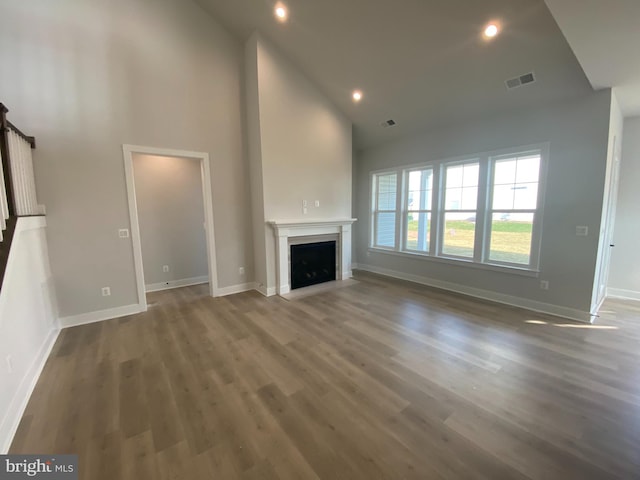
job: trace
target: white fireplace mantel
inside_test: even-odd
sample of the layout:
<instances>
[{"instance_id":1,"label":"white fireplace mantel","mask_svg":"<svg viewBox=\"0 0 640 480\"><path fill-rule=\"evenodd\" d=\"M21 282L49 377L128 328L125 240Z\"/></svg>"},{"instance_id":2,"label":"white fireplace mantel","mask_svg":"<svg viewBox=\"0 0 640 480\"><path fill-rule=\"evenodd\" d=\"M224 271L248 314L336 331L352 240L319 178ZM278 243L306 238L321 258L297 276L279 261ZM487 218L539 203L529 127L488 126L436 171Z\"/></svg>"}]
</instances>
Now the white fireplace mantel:
<instances>
[{"instance_id":1,"label":"white fireplace mantel","mask_svg":"<svg viewBox=\"0 0 640 480\"><path fill-rule=\"evenodd\" d=\"M349 219L280 220L274 220L266 222L273 228L276 239L277 294L282 295L290 292L289 242L289 238L296 237L330 235L338 235L338 253L339 279L344 280L352 277L351 264L351 226L357 219L351 218Z\"/></svg>"}]
</instances>

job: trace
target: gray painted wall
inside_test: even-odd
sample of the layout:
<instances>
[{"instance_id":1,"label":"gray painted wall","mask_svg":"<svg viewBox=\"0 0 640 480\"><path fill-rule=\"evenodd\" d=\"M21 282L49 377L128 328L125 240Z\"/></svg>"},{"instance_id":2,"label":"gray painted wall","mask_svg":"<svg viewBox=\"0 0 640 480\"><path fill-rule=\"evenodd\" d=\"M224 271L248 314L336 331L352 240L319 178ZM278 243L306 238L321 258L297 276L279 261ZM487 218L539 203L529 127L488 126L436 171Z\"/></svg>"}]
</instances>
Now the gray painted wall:
<instances>
[{"instance_id":1,"label":"gray painted wall","mask_svg":"<svg viewBox=\"0 0 640 480\"><path fill-rule=\"evenodd\" d=\"M296 68L259 35L253 35L246 46L247 66L248 111L250 129L249 150L253 185L262 178L261 189L255 184L251 194L263 197L254 199L254 211L263 212L263 217L254 219L255 237L264 236L264 251L256 253L256 261L266 263L256 268L258 283L269 288L276 288L274 231L264 223L270 220L298 220L350 218L352 198L352 126L350 121ZM308 213L303 215L302 202L308 200ZM256 242L257 248L262 248L262 239ZM319 208L313 205L317 199L320 203Z\"/></svg>"},{"instance_id":2,"label":"gray painted wall","mask_svg":"<svg viewBox=\"0 0 640 480\"><path fill-rule=\"evenodd\" d=\"M140 229L145 285L208 276L206 237L204 229L204 209L200 161L192 159L134 154L133 161L137 206ZM169 272L163 272L163 265L169 266Z\"/></svg>"},{"instance_id":3,"label":"gray painted wall","mask_svg":"<svg viewBox=\"0 0 640 480\"><path fill-rule=\"evenodd\" d=\"M618 196L614 238L615 247L612 253L611 266L608 286L610 293L640 300L640 256L638 252L638 242L640 235L640 117L634 117L625 119L624 127Z\"/></svg>"},{"instance_id":4,"label":"gray painted wall","mask_svg":"<svg viewBox=\"0 0 640 480\"><path fill-rule=\"evenodd\" d=\"M608 141L611 94L609 90L594 93L577 100L485 119L477 122L429 132L359 153L357 160L356 200L358 221L355 227L356 263L419 277L435 279L589 313L598 244ZM400 166L549 141L550 149L543 223L540 278L533 278L506 273L440 263L433 261L368 251L370 172L391 166ZM589 237L576 237L574 228L579 225L589 226ZM549 280L550 288L547 292L539 288L539 279Z\"/></svg>"},{"instance_id":5,"label":"gray painted wall","mask_svg":"<svg viewBox=\"0 0 640 480\"><path fill-rule=\"evenodd\" d=\"M248 173L242 154L241 99L242 46L194 2L173 0L113 0L100 2L35 0L27 2L3 1L0 19L0 60L4 74L0 76L2 99L11 110L10 119L25 131L36 136L35 169L39 201L47 206L50 257L62 317L138 303L131 240L118 238L118 229L130 227L121 144L129 144L209 152L211 161L219 287L241 284L253 277L249 213ZM101 297L102 286L111 286L111 297ZM246 278L238 273L241 265L247 268Z\"/></svg>"}]
</instances>

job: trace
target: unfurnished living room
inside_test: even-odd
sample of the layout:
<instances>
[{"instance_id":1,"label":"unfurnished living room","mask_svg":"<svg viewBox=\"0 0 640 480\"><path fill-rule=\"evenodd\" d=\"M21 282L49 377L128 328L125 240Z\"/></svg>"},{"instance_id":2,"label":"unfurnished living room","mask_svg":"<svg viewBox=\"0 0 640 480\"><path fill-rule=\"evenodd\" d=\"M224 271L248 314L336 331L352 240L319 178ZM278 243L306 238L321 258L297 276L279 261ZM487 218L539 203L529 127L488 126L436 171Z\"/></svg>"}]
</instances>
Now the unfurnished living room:
<instances>
[{"instance_id":1,"label":"unfurnished living room","mask_svg":"<svg viewBox=\"0 0 640 480\"><path fill-rule=\"evenodd\" d=\"M45 478L96 480L243 479L640 479L640 139L640 1L631 0L0 0L0 479Z\"/></svg>"}]
</instances>

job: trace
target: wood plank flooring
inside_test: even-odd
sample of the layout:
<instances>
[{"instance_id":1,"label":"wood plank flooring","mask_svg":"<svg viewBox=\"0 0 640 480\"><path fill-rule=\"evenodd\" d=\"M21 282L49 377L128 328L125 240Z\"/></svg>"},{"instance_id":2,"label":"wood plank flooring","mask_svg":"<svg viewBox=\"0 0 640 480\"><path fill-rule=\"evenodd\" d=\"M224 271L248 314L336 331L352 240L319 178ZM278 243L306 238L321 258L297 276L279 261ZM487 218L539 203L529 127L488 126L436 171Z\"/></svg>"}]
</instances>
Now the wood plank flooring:
<instances>
[{"instance_id":1,"label":"wood plank flooring","mask_svg":"<svg viewBox=\"0 0 640 480\"><path fill-rule=\"evenodd\" d=\"M82 480L150 479L584 479L640 478L640 304L608 301L594 327L363 273L353 285L290 301L251 292L215 299L208 297L206 285L150 294L148 313L62 330L32 397L11 447L12 453L79 453Z\"/></svg>"}]
</instances>

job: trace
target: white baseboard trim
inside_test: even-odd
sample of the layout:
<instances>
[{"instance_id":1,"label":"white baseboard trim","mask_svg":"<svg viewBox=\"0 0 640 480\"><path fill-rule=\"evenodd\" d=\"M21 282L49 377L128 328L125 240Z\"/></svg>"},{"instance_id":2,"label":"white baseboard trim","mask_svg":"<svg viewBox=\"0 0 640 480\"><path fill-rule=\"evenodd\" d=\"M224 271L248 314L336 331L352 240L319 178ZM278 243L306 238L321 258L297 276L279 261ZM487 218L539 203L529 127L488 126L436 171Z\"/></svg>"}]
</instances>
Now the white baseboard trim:
<instances>
[{"instance_id":1,"label":"white baseboard trim","mask_svg":"<svg viewBox=\"0 0 640 480\"><path fill-rule=\"evenodd\" d=\"M61 328L67 328L92 323L118 318L143 312L145 310L138 304L134 304L114 308L91 312L59 318L59 324Z\"/></svg>"},{"instance_id":2,"label":"white baseboard trim","mask_svg":"<svg viewBox=\"0 0 640 480\"><path fill-rule=\"evenodd\" d=\"M18 389L14 395L10 405L0 424L0 454L6 454L10 447L30 398L53 347L59 335L60 329L54 328L49 333L43 342L36 357L27 371L20 384Z\"/></svg>"},{"instance_id":3,"label":"white baseboard trim","mask_svg":"<svg viewBox=\"0 0 640 480\"><path fill-rule=\"evenodd\" d=\"M340 279L343 280L351 279L353 277L353 273L352 270L348 270L342 275ZM353 268L354 268L353 264L352 267Z\"/></svg>"},{"instance_id":4,"label":"white baseboard trim","mask_svg":"<svg viewBox=\"0 0 640 480\"><path fill-rule=\"evenodd\" d=\"M276 287L274 287L268 288L262 285L257 285L253 288L264 296L268 297L276 295L277 291Z\"/></svg>"},{"instance_id":5,"label":"white baseboard trim","mask_svg":"<svg viewBox=\"0 0 640 480\"><path fill-rule=\"evenodd\" d=\"M603 304L606 299L606 294L599 302L597 305L592 305L591 309L592 315L595 318L599 317L599 311Z\"/></svg>"},{"instance_id":6,"label":"white baseboard trim","mask_svg":"<svg viewBox=\"0 0 640 480\"><path fill-rule=\"evenodd\" d=\"M244 292L256 289L256 285L253 281L248 283L240 284L216 289L215 294L216 297L230 295Z\"/></svg>"},{"instance_id":7,"label":"white baseboard trim","mask_svg":"<svg viewBox=\"0 0 640 480\"><path fill-rule=\"evenodd\" d=\"M383 268L363 264L353 265L353 268L390 277L425 285L495 302L570 319L585 323L591 323L593 317L590 313L575 309L536 301L462 285L426 277L419 276Z\"/></svg>"},{"instance_id":8,"label":"white baseboard trim","mask_svg":"<svg viewBox=\"0 0 640 480\"><path fill-rule=\"evenodd\" d=\"M607 288L606 296L612 298L623 299L636 300L640 300L640 292L638 291L614 288Z\"/></svg>"},{"instance_id":9,"label":"white baseboard trim","mask_svg":"<svg viewBox=\"0 0 640 480\"><path fill-rule=\"evenodd\" d=\"M176 280L172 280L168 281L145 285L145 290L147 293L152 292L184 287L189 286L201 284L209 282L209 276L202 276L200 277L195 277Z\"/></svg>"}]
</instances>

